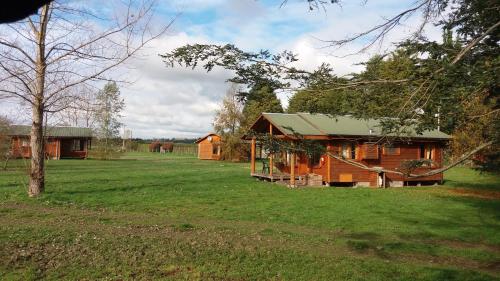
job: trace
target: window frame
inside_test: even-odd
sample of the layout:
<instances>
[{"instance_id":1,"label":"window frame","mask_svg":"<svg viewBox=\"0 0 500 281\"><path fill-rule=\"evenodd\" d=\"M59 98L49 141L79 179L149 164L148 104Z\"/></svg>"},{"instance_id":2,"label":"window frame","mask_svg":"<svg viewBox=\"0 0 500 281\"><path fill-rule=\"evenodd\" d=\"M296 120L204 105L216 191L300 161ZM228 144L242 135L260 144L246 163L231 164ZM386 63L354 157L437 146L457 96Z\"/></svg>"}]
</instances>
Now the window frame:
<instances>
[{"instance_id":1,"label":"window frame","mask_svg":"<svg viewBox=\"0 0 500 281\"><path fill-rule=\"evenodd\" d=\"M29 147L30 145L30 140L27 138L22 138L20 139L21 145L21 147Z\"/></svg>"},{"instance_id":2,"label":"window frame","mask_svg":"<svg viewBox=\"0 0 500 281\"><path fill-rule=\"evenodd\" d=\"M212 144L212 155L218 155L219 157L220 153L220 145L218 144Z\"/></svg>"},{"instance_id":3,"label":"window frame","mask_svg":"<svg viewBox=\"0 0 500 281\"><path fill-rule=\"evenodd\" d=\"M435 168L441 165L437 163L436 154L438 147L436 144L421 144L419 145L418 158L420 160L430 160L432 164L428 164L424 165L424 167Z\"/></svg>"},{"instance_id":4,"label":"window frame","mask_svg":"<svg viewBox=\"0 0 500 281\"><path fill-rule=\"evenodd\" d=\"M432 144L420 144L419 147L419 158L417 159L421 159L435 161L436 155L436 146Z\"/></svg>"},{"instance_id":5,"label":"window frame","mask_svg":"<svg viewBox=\"0 0 500 281\"><path fill-rule=\"evenodd\" d=\"M82 148L82 144L83 140L79 139L73 139L72 147L72 151L83 151Z\"/></svg>"},{"instance_id":6,"label":"window frame","mask_svg":"<svg viewBox=\"0 0 500 281\"><path fill-rule=\"evenodd\" d=\"M322 166L322 162L321 159L323 158L323 154L321 153L313 153L310 158L310 165L314 168L318 168ZM316 160L318 161L315 161Z\"/></svg>"},{"instance_id":7,"label":"window frame","mask_svg":"<svg viewBox=\"0 0 500 281\"><path fill-rule=\"evenodd\" d=\"M348 159L354 160L358 159L359 155L358 144L355 142L342 142L339 147L340 153L340 154L343 158ZM345 147L345 151L344 149ZM347 154L347 158L346 156Z\"/></svg>"},{"instance_id":8,"label":"window frame","mask_svg":"<svg viewBox=\"0 0 500 281\"><path fill-rule=\"evenodd\" d=\"M393 144L389 145L388 144L384 144L382 151L383 155L388 156L399 156L401 153L401 147L398 145ZM389 149L395 149L395 152L390 152L391 150Z\"/></svg>"}]
</instances>

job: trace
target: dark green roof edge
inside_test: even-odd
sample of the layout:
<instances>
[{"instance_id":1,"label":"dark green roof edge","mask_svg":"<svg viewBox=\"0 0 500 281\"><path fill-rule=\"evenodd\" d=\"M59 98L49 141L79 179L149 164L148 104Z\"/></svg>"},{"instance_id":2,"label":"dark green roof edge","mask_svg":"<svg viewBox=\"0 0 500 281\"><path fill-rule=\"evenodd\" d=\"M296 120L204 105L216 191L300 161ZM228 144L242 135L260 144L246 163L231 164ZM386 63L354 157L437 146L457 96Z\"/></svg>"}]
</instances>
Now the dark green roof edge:
<instances>
[{"instance_id":1,"label":"dark green roof edge","mask_svg":"<svg viewBox=\"0 0 500 281\"><path fill-rule=\"evenodd\" d=\"M47 137L85 137L89 138L92 137L92 129L88 128L80 127L67 127L49 126L44 129L44 135ZM31 131L31 126L27 125L13 125L10 127L9 134L11 136L29 136Z\"/></svg>"},{"instance_id":2,"label":"dark green roof edge","mask_svg":"<svg viewBox=\"0 0 500 281\"><path fill-rule=\"evenodd\" d=\"M324 136L349 136L372 137L382 136L380 124L381 119L360 119L350 116L331 116L324 114L298 113L262 113L262 116L265 118L285 134L290 135L297 133L301 135ZM414 128L409 128L412 134L404 135L389 134L385 136L394 137L400 137L418 139L449 140L452 136L437 130L430 130L424 131L420 134L417 134Z\"/></svg>"}]
</instances>

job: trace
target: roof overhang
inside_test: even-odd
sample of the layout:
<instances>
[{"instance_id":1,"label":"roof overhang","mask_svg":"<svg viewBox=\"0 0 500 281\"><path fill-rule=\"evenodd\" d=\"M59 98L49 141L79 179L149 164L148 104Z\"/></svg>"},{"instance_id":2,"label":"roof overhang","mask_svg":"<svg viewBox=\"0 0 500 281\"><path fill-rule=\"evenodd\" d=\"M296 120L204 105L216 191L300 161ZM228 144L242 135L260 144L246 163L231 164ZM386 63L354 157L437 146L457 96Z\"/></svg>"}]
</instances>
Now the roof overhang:
<instances>
[{"instance_id":1,"label":"roof overhang","mask_svg":"<svg viewBox=\"0 0 500 281\"><path fill-rule=\"evenodd\" d=\"M195 143L198 143L202 141L210 136L216 136L220 137L221 136L215 133L208 133L208 134L196 140Z\"/></svg>"},{"instance_id":2,"label":"roof overhang","mask_svg":"<svg viewBox=\"0 0 500 281\"><path fill-rule=\"evenodd\" d=\"M378 135L360 135L338 134L326 134L318 127L317 127L308 120L305 120L307 123L322 133L313 135L308 134L304 135L291 134L283 133L288 131L275 122L271 118L267 118L266 113L262 113L250 127L249 130L251 130L262 133L269 133L269 129L264 125L260 125L261 123L266 121L279 131L277 133L273 128L273 135L278 138L294 140L304 139L311 140L348 140L357 139L364 140L377 139L384 137L393 141L406 142L418 141L421 142L447 142L451 140L451 137L447 138L443 138L418 136L407 136L385 135L386 136ZM252 139L251 135L245 134L241 139L248 140Z\"/></svg>"}]
</instances>

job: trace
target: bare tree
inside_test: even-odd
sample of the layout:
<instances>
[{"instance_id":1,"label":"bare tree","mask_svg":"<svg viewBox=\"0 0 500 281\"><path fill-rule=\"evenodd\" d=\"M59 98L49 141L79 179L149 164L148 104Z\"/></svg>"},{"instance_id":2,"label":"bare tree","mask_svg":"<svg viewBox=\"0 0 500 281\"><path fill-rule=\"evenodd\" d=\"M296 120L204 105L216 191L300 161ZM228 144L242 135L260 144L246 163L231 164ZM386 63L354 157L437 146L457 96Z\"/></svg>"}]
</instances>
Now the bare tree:
<instances>
[{"instance_id":1,"label":"bare tree","mask_svg":"<svg viewBox=\"0 0 500 281\"><path fill-rule=\"evenodd\" d=\"M75 99L70 102L64 109L56 113L55 114L56 123L59 125L70 126L84 127L89 128L94 128L96 122L95 118L95 114L97 103L96 98L97 90L88 86L88 85L83 84L78 86L73 89L79 92L75 95Z\"/></svg>"},{"instance_id":2,"label":"bare tree","mask_svg":"<svg viewBox=\"0 0 500 281\"><path fill-rule=\"evenodd\" d=\"M222 134L228 133L234 135L238 129L243 119L243 103L239 99L238 95L242 90L238 84L232 83L228 89L224 98L221 105L221 108L216 111L215 117L213 123L214 128L217 133Z\"/></svg>"},{"instance_id":3,"label":"bare tree","mask_svg":"<svg viewBox=\"0 0 500 281\"><path fill-rule=\"evenodd\" d=\"M152 24L155 0L134 1L130 0L121 7L106 7L115 14L107 16L95 13L82 7L83 2L54 2L44 5L37 14L17 23L2 26L0 36L0 97L17 98L31 107L32 112L31 147L32 153L30 173L29 196L36 196L44 191L44 144L43 133L44 113L52 113L60 111L75 103L80 94L74 88L81 85L90 85L93 81L111 81L110 71L121 65L149 42L165 33L172 22L153 31ZM109 5L108 1L102 5ZM124 3L116 1L111 3Z\"/></svg>"},{"instance_id":4,"label":"bare tree","mask_svg":"<svg viewBox=\"0 0 500 281\"><path fill-rule=\"evenodd\" d=\"M0 116L0 159L3 163L3 170L6 170L8 162L12 156L11 153L11 136L10 138L9 133L11 126L11 120L4 116Z\"/></svg>"}]
</instances>

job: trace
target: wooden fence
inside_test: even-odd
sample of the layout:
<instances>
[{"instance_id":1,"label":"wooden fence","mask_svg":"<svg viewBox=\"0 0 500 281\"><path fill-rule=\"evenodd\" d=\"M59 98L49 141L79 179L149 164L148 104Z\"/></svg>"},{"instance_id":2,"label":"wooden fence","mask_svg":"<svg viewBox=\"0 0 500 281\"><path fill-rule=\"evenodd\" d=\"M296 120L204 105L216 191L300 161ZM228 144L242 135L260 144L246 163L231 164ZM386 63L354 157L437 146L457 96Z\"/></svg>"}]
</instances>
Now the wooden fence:
<instances>
[{"instance_id":1,"label":"wooden fence","mask_svg":"<svg viewBox=\"0 0 500 281\"><path fill-rule=\"evenodd\" d=\"M188 155L192 155L196 156L198 153L198 145L196 144L175 143L174 143L173 152L173 153L180 154Z\"/></svg>"},{"instance_id":2,"label":"wooden fence","mask_svg":"<svg viewBox=\"0 0 500 281\"><path fill-rule=\"evenodd\" d=\"M198 150L198 148L197 144L176 143L174 143L173 152L171 152L175 154L190 155L197 156ZM145 143L142 143L137 146L137 152L149 152L149 144Z\"/></svg>"}]
</instances>

